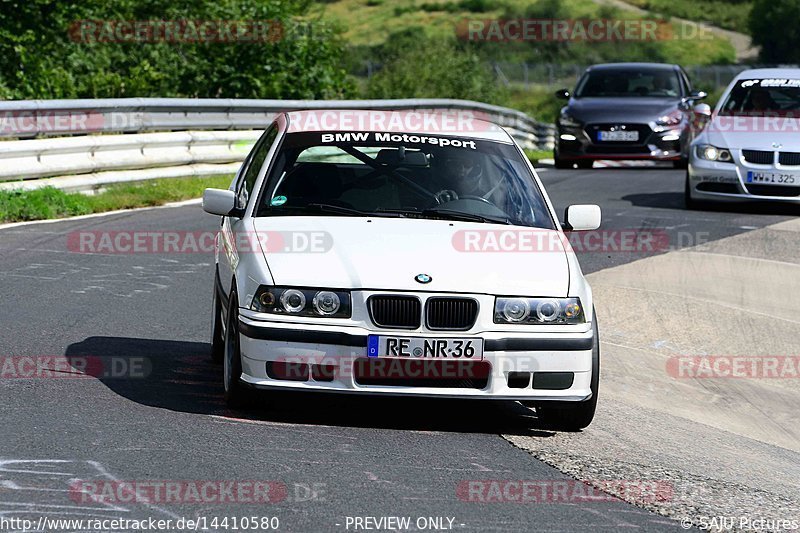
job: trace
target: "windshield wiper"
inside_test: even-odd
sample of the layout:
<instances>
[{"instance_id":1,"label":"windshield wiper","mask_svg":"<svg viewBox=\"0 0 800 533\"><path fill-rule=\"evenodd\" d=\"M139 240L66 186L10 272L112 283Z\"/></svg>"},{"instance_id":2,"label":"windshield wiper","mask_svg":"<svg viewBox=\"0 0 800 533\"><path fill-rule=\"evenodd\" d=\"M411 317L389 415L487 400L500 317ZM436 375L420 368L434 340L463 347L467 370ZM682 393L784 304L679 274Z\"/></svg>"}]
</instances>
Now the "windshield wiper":
<instances>
[{"instance_id":1,"label":"windshield wiper","mask_svg":"<svg viewBox=\"0 0 800 533\"><path fill-rule=\"evenodd\" d=\"M352 208L332 204L322 203L309 203L309 204L298 206L289 206L279 209L290 209L294 210L333 213L351 216L362 216L366 217L372 214Z\"/></svg>"},{"instance_id":2,"label":"windshield wiper","mask_svg":"<svg viewBox=\"0 0 800 533\"><path fill-rule=\"evenodd\" d=\"M311 211L317 213L328 213L349 216L369 217L378 216L405 216L400 212L386 211L385 214L379 210L376 213L363 211L353 208L333 204L321 203L310 203L305 205L291 206L286 206L275 209L275 211L290 210L304 212Z\"/></svg>"},{"instance_id":3,"label":"windshield wiper","mask_svg":"<svg viewBox=\"0 0 800 533\"><path fill-rule=\"evenodd\" d=\"M390 208L378 207L373 211L377 214L391 214L403 217L409 216L410 215L419 216L423 213L417 208Z\"/></svg>"},{"instance_id":4,"label":"windshield wiper","mask_svg":"<svg viewBox=\"0 0 800 533\"><path fill-rule=\"evenodd\" d=\"M427 216L439 216L453 220L478 222L504 224L507 225L512 225L512 222L506 217L502 217L487 215L483 215L446 209L426 209L421 212L421 214Z\"/></svg>"},{"instance_id":5,"label":"windshield wiper","mask_svg":"<svg viewBox=\"0 0 800 533\"><path fill-rule=\"evenodd\" d=\"M415 208L378 208L375 212L388 213L395 213L404 216L429 217L435 216L435 217L453 220L475 222L494 223L512 225L512 223L508 218L502 217L496 217L489 215L482 215L446 209L435 209L431 208L422 210Z\"/></svg>"}]
</instances>

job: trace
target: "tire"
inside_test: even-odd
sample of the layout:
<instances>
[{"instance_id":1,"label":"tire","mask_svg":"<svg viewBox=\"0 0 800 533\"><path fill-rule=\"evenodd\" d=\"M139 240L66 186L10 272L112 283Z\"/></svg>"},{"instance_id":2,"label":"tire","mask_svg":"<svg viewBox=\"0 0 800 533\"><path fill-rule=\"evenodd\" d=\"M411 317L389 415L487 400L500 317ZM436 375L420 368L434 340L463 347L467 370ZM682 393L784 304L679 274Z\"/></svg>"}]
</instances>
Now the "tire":
<instances>
[{"instance_id":1,"label":"tire","mask_svg":"<svg viewBox=\"0 0 800 533\"><path fill-rule=\"evenodd\" d=\"M591 169L593 166L593 160L589 159L581 159L583 160L578 160L576 163L578 168L581 169Z\"/></svg>"},{"instance_id":2,"label":"tire","mask_svg":"<svg viewBox=\"0 0 800 533\"><path fill-rule=\"evenodd\" d=\"M594 324L593 322L594 345L592 351L592 374L590 387L593 396L589 399L581 402L541 402L536 405L536 414L542 425L561 431L576 432L589 426L594 417L598 400L599 388L600 359L599 338L596 315L593 310Z\"/></svg>"},{"instance_id":3,"label":"tire","mask_svg":"<svg viewBox=\"0 0 800 533\"><path fill-rule=\"evenodd\" d=\"M572 169L574 164L573 160L562 159L556 154L554 154L554 167L557 169Z\"/></svg>"},{"instance_id":4,"label":"tire","mask_svg":"<svg viewBox=\"0 0 800 533\"><path fill-rule=\"evenodd\" d=\"M218 275L216 272L214 282L212 297L212 328L211 333L210 356L212 361L218 364L223 362L225 346L224 330L222 326L222 306L219 300L217 291L218 279Z\"/></svg>"},{"instance_id":5,"label":"tire","mask_svg":"<svg viewBox=\"0 0 800 533\"><path fill-rule=\"evenodd\" d=\"M244 384L240 379L242 373L241 358L239 343L238 312L238 299L236 292L232 289L229 301L225 333L223 365L223 378L224 398L228 407L235 409L241 409L252 407L255 402L255 392Z\"/></svg>"}]
</instances>

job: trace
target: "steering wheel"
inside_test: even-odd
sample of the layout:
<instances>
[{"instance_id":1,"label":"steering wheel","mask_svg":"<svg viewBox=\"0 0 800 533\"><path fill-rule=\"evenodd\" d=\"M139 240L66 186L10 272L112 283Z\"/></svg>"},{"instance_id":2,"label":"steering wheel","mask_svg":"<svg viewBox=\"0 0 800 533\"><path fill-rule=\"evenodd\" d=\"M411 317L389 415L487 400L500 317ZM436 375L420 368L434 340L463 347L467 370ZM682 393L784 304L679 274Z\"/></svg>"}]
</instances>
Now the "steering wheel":
<instances>
[{"instance_id":1,"label":"steering wheel","mask_svg":"<svg viewBox=\"0 0 800 533\"><path fill-rule=\"evenodd\" d=\"M468 199L480 201L487 204L497 207L494 203L487 199L481 196L475 195L463 195L459 197L461 198L459 199Z\"/></svg>"},{"instance_id":2,"label":"steering wheel","mask_svg":"<svg viewBox=\"0 0 800 533\"><path fill-rule=\"evenodd\" d=\"M434 194L434 196L438 204L443 204L449 202L454 201L459 199L459 195L454 190L450 189L444 189Z\"/></svg>"},{"instance_id":3,"label":"steering wheel","mask_svg":"<svg viewBox=\"0 0 800 533\"><path fill-rule=\"evenodd\" d=\"M482 202L490 205L494 207L498 207L493 202L479 195L463 195L459 196L454 190L449 189L445 189L436 193L436 198L442 203L446 203L458 200L473 200Z\"/></svg>"}]
</instances>

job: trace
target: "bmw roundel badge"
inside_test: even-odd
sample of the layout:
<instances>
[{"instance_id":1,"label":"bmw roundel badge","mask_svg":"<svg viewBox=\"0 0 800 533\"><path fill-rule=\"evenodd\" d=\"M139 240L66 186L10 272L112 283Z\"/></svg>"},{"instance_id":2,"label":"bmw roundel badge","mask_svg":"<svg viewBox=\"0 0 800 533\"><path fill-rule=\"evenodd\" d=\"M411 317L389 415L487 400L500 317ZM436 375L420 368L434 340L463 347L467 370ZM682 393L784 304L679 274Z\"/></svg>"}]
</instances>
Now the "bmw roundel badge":
<instances>
[{"instance_id":1,"label":"bmw roundel badge","mask_svg":"<svg viewBox=\"0 0 800 533\"><path fill-rule=\"evenodd\" d=\"M429 283L432 281L432 277L426 274L418 274L415 278L416 281L420 283L425 284Z\"/></svg>"}]
</instances>

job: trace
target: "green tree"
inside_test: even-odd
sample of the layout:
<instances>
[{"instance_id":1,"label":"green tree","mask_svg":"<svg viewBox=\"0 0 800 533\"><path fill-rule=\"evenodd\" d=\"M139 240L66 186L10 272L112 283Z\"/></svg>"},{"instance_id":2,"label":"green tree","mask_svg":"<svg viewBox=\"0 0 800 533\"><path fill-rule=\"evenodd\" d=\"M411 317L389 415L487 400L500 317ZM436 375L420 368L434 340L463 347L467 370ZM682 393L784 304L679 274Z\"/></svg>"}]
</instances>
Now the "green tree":
<instances>
[{"instance_id":1,"label":"green tree","mask_svg":"<svg viewBox=\"0 0 800 533\"><path fill-rule=\"evenodd\" d=\"M322 19L306 20L302 18L309 5L309 0L134 0L62 2L53 0L0 0L0 98L74 98L155 96L180 97L283 98L333 98L350 96L354 89L342 65L345 49L338 33ZM102 21L176 21L274 21L280 30L265 42L98 42L93 31L82 32L80 28L103 27Z\"/></svg>"},{"instance_id":2,"label":"green tree","mask_svg":"<svg viewBox=\"0 0 800 533\"><path fill-rule=\"evenodd\" d=\"M749 24L753 42L761 47L760 59L767 63L800 63L800 27L797 23L800 18L800 0L755 0L750 15Z\"/></svg>"},{"instance_id":3,"label":"green tree","mask_svg":"<svg viewBox=\"0 0 800 533\"><path fill-rule=\"evenodd\" d=\"M507 92L496 80L489 64L472 49L450 37L427 37L422 30L416 29L390 36L386 43L377 52L377 58L381 63L381 68L367 83L366 92L369 98L448 98L467 99L498 104L505 103Z\"/></svg>"}]
</instances>

